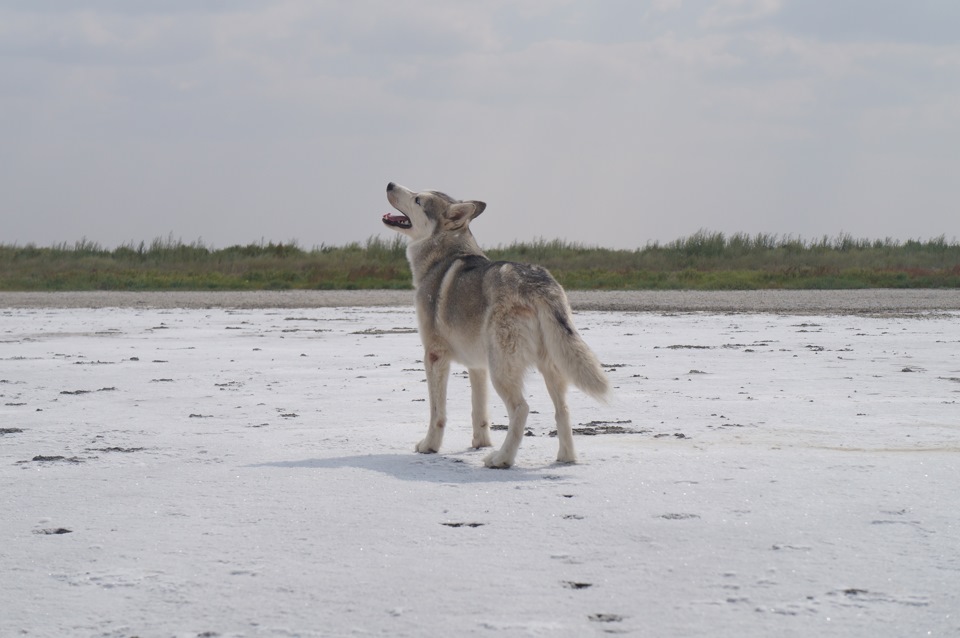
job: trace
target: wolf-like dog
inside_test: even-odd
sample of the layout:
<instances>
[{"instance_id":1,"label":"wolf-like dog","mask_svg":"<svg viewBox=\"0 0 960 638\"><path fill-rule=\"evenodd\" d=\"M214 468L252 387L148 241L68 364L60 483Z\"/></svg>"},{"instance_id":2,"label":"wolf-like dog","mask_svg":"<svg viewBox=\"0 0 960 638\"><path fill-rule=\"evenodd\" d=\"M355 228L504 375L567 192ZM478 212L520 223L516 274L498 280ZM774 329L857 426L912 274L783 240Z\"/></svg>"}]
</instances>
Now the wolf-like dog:
<instances>
[{"instance_id":1,"label":"wolf-like dog","mask_svg":"<svg viewBox=\"0 0 960 638\"><path fill-rule=\"evenodd\" d=\"M492 446L486 400L488 372L494 388L506 405L509 417L508 431L502 447L486 456L483 464L494 469L512 467L524 434L529 408L522 388L526 371L533 365L540 370L554 405L559 445L558 462L573 463L576 458L565 392L570 381L592 397L602 400L609 394L609 384L598 360L574 328L565 291L546 269L533 265L487 259L470 231L470 223L487 208L482 201L459 201L439 191L413 192L392 182L387 185L387 200L400 214L385 214L382 223L410 238L406 251L412 272L420 334L425 350L424 361L429 391L430 419L426 437L415 446L418 453L434 453L440 449L446 424L446 392L451 360L467 366L472 392L473 448Z\"/></svg>"}]
</instances>

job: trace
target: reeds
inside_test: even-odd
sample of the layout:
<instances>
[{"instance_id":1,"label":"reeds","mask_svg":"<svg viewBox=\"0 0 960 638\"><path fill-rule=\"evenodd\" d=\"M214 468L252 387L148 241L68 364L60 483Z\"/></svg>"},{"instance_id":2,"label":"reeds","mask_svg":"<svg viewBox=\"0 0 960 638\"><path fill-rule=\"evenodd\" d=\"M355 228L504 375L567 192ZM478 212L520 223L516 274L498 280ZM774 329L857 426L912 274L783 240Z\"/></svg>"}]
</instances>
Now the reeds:
<instances>
[{"instance_id":1,"label":"reeds","mask_svg":"<svg viewBox=\"0 0 960 638\"><path fill-rule=\"evenodd\" d=\"M704 230L665 244L653 242L634 250L618 250L586 246L573 242L543 239L486 249L490 259L530 262L546 266L563 285L576 289L701 289L921 287L960 288L960 244L940 236L929 240L857 239L847 234L808 240L792 236L732 234ZM405 241L399 236L387 241L376 237L342 246L321 245L305 250L296 241L252 243L215 249L198 240L188 244L171 236L148 243L126 244L110 250L84 238L72 245L60 244L49 247L0 245L0 290L171 290L348 289L409 288L411 281L405 254Z\"/></svg>"}]
</instances>

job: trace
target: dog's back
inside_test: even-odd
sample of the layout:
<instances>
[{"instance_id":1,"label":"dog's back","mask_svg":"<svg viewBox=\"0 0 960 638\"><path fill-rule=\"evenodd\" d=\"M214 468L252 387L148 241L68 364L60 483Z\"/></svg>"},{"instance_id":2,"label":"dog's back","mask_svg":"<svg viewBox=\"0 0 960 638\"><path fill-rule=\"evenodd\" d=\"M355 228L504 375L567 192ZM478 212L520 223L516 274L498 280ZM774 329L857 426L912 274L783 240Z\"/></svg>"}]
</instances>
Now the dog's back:
<instances>
[{"instance_id":1,"label":"dog's back","mask_svg":"<svg viewBox=\"0 0 960 638\"><path fill-rule=\"evenodd\" d=\"M472 254L451 259L422 280L417 292L417 303L421 326L431 337L445 339L453 348L453 358L466 365L487 368L493 355L511 365L525 368L550 362L572 383L595 398L603 399L609 391L608 382L596 357L579 336L572 322L570 307L563 289L546 269L536 265L502 261L491 261L482 255Z\"/></svg>"}]
</instances>

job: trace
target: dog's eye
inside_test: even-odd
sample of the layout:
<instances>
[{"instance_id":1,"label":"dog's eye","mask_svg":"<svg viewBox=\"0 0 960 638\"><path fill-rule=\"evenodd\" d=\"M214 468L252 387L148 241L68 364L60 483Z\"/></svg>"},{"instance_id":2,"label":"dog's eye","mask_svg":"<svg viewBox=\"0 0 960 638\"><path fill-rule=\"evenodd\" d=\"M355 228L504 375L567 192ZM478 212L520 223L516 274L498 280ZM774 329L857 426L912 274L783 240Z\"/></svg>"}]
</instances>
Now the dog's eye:
<instances>
[{"instance_id":1,"label":"dog's eye","mask_svg":"<svg viewBox=\"0 0 960 638\"><path fill-rule=\"evenodd\" d=\"M415 198L415 203L416 205L420 205L421 203L420 198L418 197Z\"/></svg>"}]
</instances>

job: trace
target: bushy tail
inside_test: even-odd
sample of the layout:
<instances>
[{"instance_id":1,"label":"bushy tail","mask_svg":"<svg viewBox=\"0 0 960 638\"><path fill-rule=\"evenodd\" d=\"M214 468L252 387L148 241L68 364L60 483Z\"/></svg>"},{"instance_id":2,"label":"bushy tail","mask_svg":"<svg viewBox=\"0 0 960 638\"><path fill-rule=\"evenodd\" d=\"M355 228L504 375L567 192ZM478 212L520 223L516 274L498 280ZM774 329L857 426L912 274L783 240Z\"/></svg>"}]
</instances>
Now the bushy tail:
<instances>
[{"instance_id":1,"label":"bushy tail","mask_svg":"<svg viewBox=\"0 0 960 638\"><path fill-rule=\"evenodd\" d=\"M574 327L571 319L569 307L564 298L562 305L546 304L540 309L541 323L547 356L566 377L585 393L601 401L606 401L610 392L609 382L596 356L580 336Z\"/></svg>"}]
</instances>

